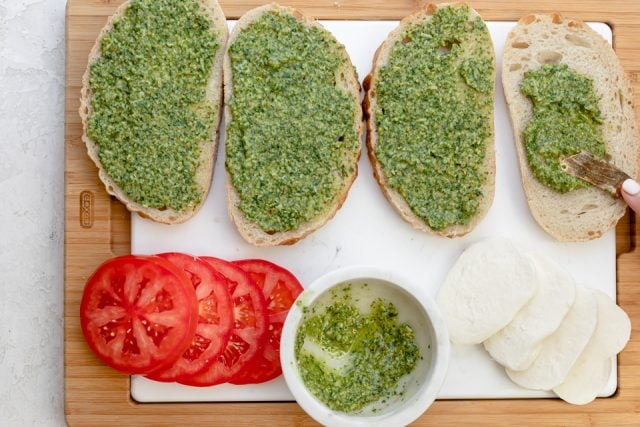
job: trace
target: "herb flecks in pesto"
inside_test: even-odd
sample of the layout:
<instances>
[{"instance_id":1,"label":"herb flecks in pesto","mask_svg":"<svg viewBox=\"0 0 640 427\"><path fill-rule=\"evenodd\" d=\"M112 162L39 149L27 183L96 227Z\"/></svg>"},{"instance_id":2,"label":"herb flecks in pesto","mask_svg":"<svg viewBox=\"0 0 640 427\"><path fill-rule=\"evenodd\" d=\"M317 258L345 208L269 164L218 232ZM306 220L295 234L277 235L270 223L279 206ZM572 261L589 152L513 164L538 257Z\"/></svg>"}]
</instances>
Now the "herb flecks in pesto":
<instances>
[{"instance_id":1,"label":"herb flecks in pesto","mask_svg":"<svg viewBox=\"0 0 640 427\"><path fill-rule=\"evenodd\" d=\"M101 43L101 57L92 64L90 71L91 104L93 109L88 125L88 136L98 145L100 160L105 170L114 181L132 200L150 208L183 210L199 203L203 195L195 180L196 172L200 164L201 143L212 139L216 115L213 105L205 98L206 90L219 40L207 17L195 0L133 0Z\"/></svg>"},{"instance_id":2,"label":"herb flecks in pesto","mask_svg":"<svg viewBox=\"0 0 640 427\"><path fill-rule=\"evenodd\" d=\"M527 72L520 86L520 91L531 99L533 106L533 117L527 124L523 132L523 138L529 165L538 180L557 192L564 193L577 189L587 187L589 184L564 172L560 164L560 159L586 150L596 157L603 158L607 152L601 129L602 119L592 81L589 77L580 74L571 69L565 64L548 64L536 70Z\"/></svg>"},{"instance_id":3,"label":"herb flecks in pesto","mask_svg":"<svg viewBox=\"0 0 640 427\"><path fill-rule=\"evenodd\" d=\"M470 10L466 5L440 8L436 11L431 20L407 26L390 55L388 63L380 69L375 87L378 102L375 115L379 137L375 153L382 166L388 185L398 191L414 213L436 231L455 225L466 225L477 214L487 176L484 166L487 144L491 144L494 76L494 65L491 41L487 28L479 17L470 21Z\"/></svg>"},{"instance_id":4,"label":"herb flecks in pesto","mask_svg":"<svg viewBox=\"0 0 640 427\"><path fill-rule=\"evenodd\" d=\"M339 291L333 290L331 303L325 307L312 307L306 314L296 336L295 355L302 380L311 393L333 410L351 413L358 412L370 403L404 393L402 388L398 386L400 379L413 371L421 355L415 340L414 331L408 324L398 324L398 312L394 305L379 298L372 302L368 313L364 314L357 307L358 301L352 297L349 284Z\"/></svg>"},{"instance_id":5,"label":"herb flecks in pesto","mask_svg":"<svg viewBox=\"0 0 640 427\"><path fill-rule=\"evenodd\" d=\"M284 11L263 14L240 33L229 49L233 75L233 95L230 102L232 120L227 130L226 153L226 166L240 199L239 208L247 218L268 233L293 230L301 224L325 214L335 203L344 186L345 181L354 171L354 161L360 143L354 125L354 118L359 105L345 90L336 86L336 76L346 60L340 50L341 46L322 29L306 26Z\"/></svg>"}]
</instances>

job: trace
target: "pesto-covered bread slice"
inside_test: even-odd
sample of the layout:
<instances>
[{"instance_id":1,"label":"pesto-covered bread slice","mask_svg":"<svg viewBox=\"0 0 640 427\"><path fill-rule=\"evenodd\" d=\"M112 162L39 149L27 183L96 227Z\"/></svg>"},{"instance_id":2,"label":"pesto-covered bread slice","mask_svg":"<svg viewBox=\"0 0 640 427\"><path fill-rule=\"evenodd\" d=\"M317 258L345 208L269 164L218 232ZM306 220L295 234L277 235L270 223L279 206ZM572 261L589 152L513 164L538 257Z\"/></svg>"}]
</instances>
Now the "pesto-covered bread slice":
<instances>
[{"instance_id":1,"label":"pesto-covered bread slice","mask_svg":"<svg viewBox=\"0 0 640 427\"><path fill-rule=\"evenodd\" d=\"M620 199L614 199L609 194L563 172L559 163L561 158L586 150L598 157L610 158L612 163L632 176L636 176L638 160L638 137L629 83L613 49L604 39L582 22L554 15L530 15L522 18L508 36L505 46L502 69L504 93L509 107L525 193L533 217L546 232L560 241L584 241L596 238L614 226L625 212L626 204Z\"/></svg>"},{"instance_id":2,"label":"pesto-covered bread slice","mask_svg":"<svg viewBox=\"0 0 640 427\"><path fill-rule=\"evenodd\" d=\"M290 8L272 4L248 11L237 23L230 35L224 66L227 192L229 214L244 239L257 246L293 244L326 223L342 205L357 174L357 161L359 157L362 113L359 103L359 86L355 71L345 50L328 31L315 21Z\"/></svg>"},{"instance_id":3,"label":"pesto-covered bread slice","mask_svg":"<svg viewBox=\"0 0 640 427\"><path fill-rule=\"evenodd\" d=\"M104 27L90 53L88 67L83 78L80 113L83 124L83 138L89 155L99 168L99 176L109 193L121 200L129 210L162 223L181 223L194 215L204 201L209 190L215 159L222 98L222 66L227 37L226 19L216 0L129 0L121 5Z\"/></svg>"},{"instance_id":4,"label":"pesto-covered bread slice","mask_svg":"<svg viewBox=\"0 0 640 427\"><path fill-rule=\"evenodd\" d=\"M493 202L495 173L493 114L495 59L491 39L485 24L479 15L465 3L432 5L403 19L399 25L382 44L375 55L372 72L365 81L366 92L364 106L367 119L367 146L374 173L386 197L405 220L418 229L450 237L462 236L472 230L486 214Z\"/></svg>"}]
</instances>

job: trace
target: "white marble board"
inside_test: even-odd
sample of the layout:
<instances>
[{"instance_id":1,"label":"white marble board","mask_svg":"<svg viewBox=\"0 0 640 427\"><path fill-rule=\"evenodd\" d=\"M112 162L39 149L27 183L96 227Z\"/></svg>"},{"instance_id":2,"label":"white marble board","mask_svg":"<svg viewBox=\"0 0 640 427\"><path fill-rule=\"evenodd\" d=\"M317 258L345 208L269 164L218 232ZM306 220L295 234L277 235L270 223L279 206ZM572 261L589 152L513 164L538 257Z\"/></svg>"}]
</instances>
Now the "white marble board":
<instances>
[{"instance_id":1,"label":"white marble board","mask_svg":"<svg viewBox=\"0 0 640 427\"><path fill-rule=\"evenodd\" d=\"M495 200L487 216L475 230L465 237L451 240L417 231L405 223L385 199L373 177L370 164L364 150L359 163L359 174L342 208L328 224L297 244L289 247L256 248L242 240L227 215L224 187L224 141L220 146L212 188L204 205L197 215L185 224L166 226L132 215L132 253L149 254L167 251L180 251L229 259L264 258L280 264L291 270L305 286L323 274L340 267L357 264L369 264L397 270L422 282L434 298L447 272L462 251L470 244L490 236L503 235L520 243L526 248L543 252L571 272L578 283L615 297L616 285L615 254L615 229L593 242L569 244L556 242L537 225L530 213L523 193L509 118L502 91L500 70L503 47L507 34L515 26L514 22L487 22L497 56L497 81L495 93L495 126L497 171ZM448 374L438 398L538 398L555 396L549 392L526 390L512 383L503 371L480 346L463 346L453 345ZM247 386L223 385L205 388L190 387L172 383L161 383L134 376L131 382L131 397L140 402L205 401L284 401L293 399L282 377L264 384ZM369 73L374 52L390 31L397 26L398 21L320 21L345 47L357 69L360 82ZM612 31L605 23L589 24L611 43ZM607 396L613 394L616 388L616 369L613 369L607 389L600 395Z\"/></svg>"}]
</instances>

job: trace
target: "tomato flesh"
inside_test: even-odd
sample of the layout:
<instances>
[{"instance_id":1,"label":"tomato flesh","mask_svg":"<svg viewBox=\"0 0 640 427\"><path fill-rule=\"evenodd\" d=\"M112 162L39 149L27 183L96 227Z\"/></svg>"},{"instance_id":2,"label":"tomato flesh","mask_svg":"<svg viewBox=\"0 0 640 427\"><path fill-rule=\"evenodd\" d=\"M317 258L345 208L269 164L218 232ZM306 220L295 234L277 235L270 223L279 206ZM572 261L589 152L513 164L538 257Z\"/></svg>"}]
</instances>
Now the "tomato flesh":
<instances>
[{"instance_id":1,"label":"tomato flesh","mask_svg":"<svg viewBox=\"0 0 640 427\"><path fill-rule=\"evenodd\" d=\"M268 320L269 321L267 339L262 351L254 360L249 367L240 372L229 381L234 384L252 384L265 382L277 377L282 373L280 358L280 340L283 324L291 306L303 290L302 286L293 274L281 267L265 260L252 259L233 262L243 269L261 289L267 302Z\"/></svg>"},{"instance_id":2,"label":"tomato flesh","mask_svg":"<svg viewBox=\"0 0 640 427\"><path fill-rule=\"evenodd\" d=\"M205 369L210 365L221 355L227 344L233 325L231 298L228 287L227 280L206 262L196 257L181 253L166 253L157 255L171 263L185 272L189 278L196 294L198 319L195 335L189 346L175 362L170 367L152 372L146 376L154 380L167 382L176 381L182 378L191 376Z\"/></svg>"},{"instance_id":3,"label":"tomato flesh","mask_svg":"<svg viewBox=\"0 0 640 427\"><path fill-rule=\"evenodd\" d=\"M198 374L179 379L180 383L197 386L208 386L226 382L252 362L255 357L260 354L267 338L268 323L266 302L260 289L240 267L228 262L214 257L200 257L205 261L209 263L216 271L226 278L231 296L233 317L233 327L226 346L220 356L208 367Z\"/></svg>"},{"instance_id":4,"label":"tomato flesh","mask_svg":"<svg viewBox=\"0 0 640 427\"><path fill-rule=\"evenodd\" d=\"M144 374L172 363L185 351L194 336L197 318L195 292L186 275L167 261L157 257L137 256L130 255L111 259L102 264L87 281L80 308L80 318L82 331L89 346L99 359L112 368L128 374Z\"/></svg>"}]
</instances>

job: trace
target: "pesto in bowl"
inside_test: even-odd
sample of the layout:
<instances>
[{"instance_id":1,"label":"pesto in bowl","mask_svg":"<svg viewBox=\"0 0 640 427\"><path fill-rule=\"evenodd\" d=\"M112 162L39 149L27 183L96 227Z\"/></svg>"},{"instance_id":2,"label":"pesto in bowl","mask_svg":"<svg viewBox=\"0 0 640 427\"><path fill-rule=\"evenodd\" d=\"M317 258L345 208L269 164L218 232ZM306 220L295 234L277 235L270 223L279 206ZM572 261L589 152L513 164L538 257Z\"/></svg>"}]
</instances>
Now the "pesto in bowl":
<instances>
[{"instance_id":1,"label":"pesto in bowl","mask_svg":"<svg viewBox=\"0 0 640 427\"><path fill-rule=\"evenodd\" d=\"M287 316L281 338L281 363L287 385L302 408L317 421L324 425L349 426L381 426L409 424L424 412L434 400L444 380L448 365L450 346L446 328L434 302L417 283L384 269L366 266L353 266L331 272L319 278L300 295Z\"/></svg>"},{"instance_id":2,"label":"pesto in bowl","mask_svg":"<svg viewBox=\"0 0 640 427\"><path fill-rule=\"evenodd\" d=\"M373 298L368 291L369 283L355 285L347 282L330 290L326 296L304 311L304 317L296 336L295 355L301 377L305 385L316 397L333 410L349 413L361 412L366 406L383 399L391 399L403 396L407 384L401 385L400 380L414 370L419 359L431 356L421 353L416 343L415 332L408 323L398 323L398 307L381 297ZM368 409L376 413L376 407Z\"/></svg>"}]
</instances>

